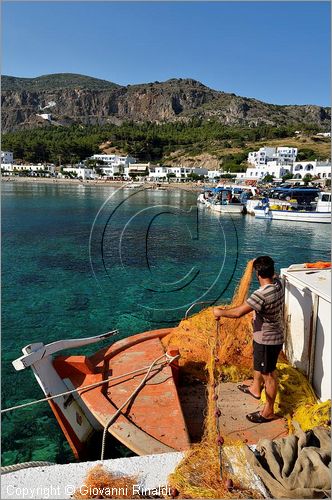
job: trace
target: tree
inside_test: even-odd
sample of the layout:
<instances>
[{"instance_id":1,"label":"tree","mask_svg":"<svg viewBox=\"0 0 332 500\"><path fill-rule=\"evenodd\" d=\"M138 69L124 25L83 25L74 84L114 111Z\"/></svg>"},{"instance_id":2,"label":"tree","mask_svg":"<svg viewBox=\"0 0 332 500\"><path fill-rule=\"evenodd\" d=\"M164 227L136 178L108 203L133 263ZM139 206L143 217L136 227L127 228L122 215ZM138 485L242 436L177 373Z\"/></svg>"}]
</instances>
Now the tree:
<instances>
[{"instance_id":1,"label":"tree","mask_svg":"<svg viewBox=\"0 0 332 500\"><path fill-rule=\"evenodd\" d=\"M220 178L232 179L236 178L236 175L233 175L229 173L225 173L227 174L222 174L221 173Z\"/></svg>"},{"instance_id":2,"label":"tree","mask_svg":"<svg viewBox=\"0 0 332 500\"><path fill-rule=\"evenodd\" d=\"M94 169L96 173L100 176L104 176L105 174L102 169L102 167L95 167Z\"/></svg>"},{"instance_id":3,"label":"tree","mask_svg":"<svg viewBox=\"0 0 332 500\"><path fill-rule=\"evenodd\" d=\"M282 176L282 178L283 182L284 182L288 180L293 178L293 175L289 172L288 172Z\"/></svg>"},{"instance_id":4,"label":"tree","mask_svg":"<svg viewBox=\"0 0 332 500\"><path fill-rule=\"evenodd\" d=\"M204 180L204 176L202 175L197 174L193 172L189 174L188 174L187 178L192 180L195 181L200 180Z\"/></svg>"},{"instance_id":5,"label":"tree","mask_svg":"<svg viewBox=\"0 0 332 500\"><path fill-rule=\"evenodd\" d=\"M267 183L273 182L274 178L272 175L268 174L266 174L262 180Z\"/></svg>"},{"instance_id":6,"label":"tree","mask_svg":"<svg viewBox=\"0 0 332 500\"><path fill-rule=\"evenodd\" d=\"M297 161L313 161L313 160L317 159L317 154L314 150L307 148L303 148L298 151L297 157Z\"/></svg>"},{"instance_id":7,"label":"tree","mask_svg":"<svg viewBox=\"0 0 332 500\"><path fill-rule=\"evenodd\" d=\"M312 175L310 174L306 174L303 178L303 180L306 186L312 179Z\"/></svg>"}]
</instances>

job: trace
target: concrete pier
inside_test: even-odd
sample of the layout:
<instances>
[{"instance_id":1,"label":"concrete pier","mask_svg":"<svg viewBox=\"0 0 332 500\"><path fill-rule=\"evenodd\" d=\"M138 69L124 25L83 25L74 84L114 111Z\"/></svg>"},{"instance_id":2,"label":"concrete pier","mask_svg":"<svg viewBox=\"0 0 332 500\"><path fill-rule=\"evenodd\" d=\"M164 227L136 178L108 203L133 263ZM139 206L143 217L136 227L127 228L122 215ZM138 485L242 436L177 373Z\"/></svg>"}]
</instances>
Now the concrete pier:
<instances>
[{"instance_id":1,"label":"concrete pier","mask_svg":"<svg viewBox=\"0 0 332 500\"><path fill-rule=\"evenodd\" d=\"M1 480L1 498L6 499L69 499L76 489L81 487L89 470L100 462L85 462L24 469L2 475ZM155 489L167 486L167 478L181 460L184 453L168 453L166 454L142 456L109 460L103 462L105 469L118 475L129 476L134 476L138 478L138 487L144 489Z\"/></svg>"}]
</instances>

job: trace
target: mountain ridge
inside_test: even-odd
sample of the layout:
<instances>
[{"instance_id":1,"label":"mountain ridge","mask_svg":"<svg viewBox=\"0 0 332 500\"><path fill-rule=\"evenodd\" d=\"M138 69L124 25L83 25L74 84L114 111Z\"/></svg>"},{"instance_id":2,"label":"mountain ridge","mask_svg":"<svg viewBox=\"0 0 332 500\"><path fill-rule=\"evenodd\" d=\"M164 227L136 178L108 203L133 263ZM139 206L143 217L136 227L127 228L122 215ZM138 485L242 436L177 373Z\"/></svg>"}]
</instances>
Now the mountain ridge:
<instances>
[{"instance_id":1,"label":"mountain ridge","mask_svg":"<svg viewBox=\"0 0 332 500\"><path fill-rule=\"evenodd\" d=\"M326 130L330 125L330 108L316 105L277 105L264 102L254 98L244 97L209 88L202 83L191 78L172 78L163 82L158 81L124 86L105 80L73 73L58 73L32 78L25 78L3 75L1 80L2 86L2 126L4 132L38 126L49 126L50 122L38 116L44 112L51 114L55 124L64 126L74 124L120 124L126 121L164 123L178 121L189 121L194 118L205 120L215 120L226 125L247 126L256 126L262 124L275 126L293 123L312 123Z\"/></svg>"}]
</instances>

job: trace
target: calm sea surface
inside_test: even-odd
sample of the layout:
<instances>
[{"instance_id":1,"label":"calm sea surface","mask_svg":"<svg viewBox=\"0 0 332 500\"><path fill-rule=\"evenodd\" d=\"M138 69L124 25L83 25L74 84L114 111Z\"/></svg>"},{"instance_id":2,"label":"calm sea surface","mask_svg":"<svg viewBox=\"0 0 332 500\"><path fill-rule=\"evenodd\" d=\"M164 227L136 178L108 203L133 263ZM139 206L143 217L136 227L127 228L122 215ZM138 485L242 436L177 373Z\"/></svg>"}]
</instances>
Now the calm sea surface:
<instances>
[{"instance_id":1,"label":"calm sea surface","mask_svg":"<svg viewBox=\"0 0 332 500\"><path fill-rule=\"evenodd\" d=\"M21 355L21 348L30 343L40 341L47 343L57 340L93 336L117 328L122 338L146 330L177 324L193 301L228 302L231 298L248 260L260 254L269 254L274 258L278 269L296 263L330 259L329 225L257 220L251 216L218 216L196 206L197 193L187 191L119 190L103 187L3 182L2 187L2 408L40 398L42 393L30 370L16 372L10 363ZM35 460L66 462L73 458L47 402L3 416L2 422L2 464L7 464Z\"/></svg>"}]
</instances>

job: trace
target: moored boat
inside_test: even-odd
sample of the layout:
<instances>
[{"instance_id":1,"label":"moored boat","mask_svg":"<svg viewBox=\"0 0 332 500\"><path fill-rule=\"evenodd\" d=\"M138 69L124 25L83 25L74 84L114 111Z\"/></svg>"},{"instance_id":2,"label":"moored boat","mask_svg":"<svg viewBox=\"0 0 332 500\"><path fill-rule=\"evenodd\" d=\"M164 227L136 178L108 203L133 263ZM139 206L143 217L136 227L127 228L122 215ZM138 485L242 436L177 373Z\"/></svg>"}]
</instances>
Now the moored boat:
<instances>
[{"instance_id":1,"label":"moored boat","mask_svg":"<svg viewBox=\"0 0 332 500\"><path fill-rule=\"evenodd\" d=\"M245 207L243 203L239 200L240 192L236 193L230 188L217 187L211 190L211 194L207 194L203 193L198 197L198 202L202 203L210 209L215 212L222 213L227 213L238 214L245 213Z\"/></svg>"},{"instance_id":2,"label":"moored boat","mask_svg":"<svg viewBox=\"0 0 332 500\"><path fill-rule=\"evenodd\" d=\"M312 207L301 208L298 204L294 204L289 201L282 201L278 202L276 201L267 203L260 206L257 205L253 210L256 218L260 218L270 220L282 220L304 222L331 223L331 193L321 192L319 194L317 204L313 204Z\"/></svg>"},{"instance_id":3,"label":"moored boat","mask_svg":"<svg viewBox=\"0 0 332 500\"><path fill-rule=\"evenodd\" d=\"M12 363L17 371L30 367L46 397L29 405L47 400L77 459L87 458L89 443L98 448L99 442L94 436L103 432L101 454L104 458L106 437L109 433L135 453L141 455L187 450L192 443L201 441L207 404L205 379L196 379L198 366L205 363L197 350L193 357L196 363L188 362L186 355L195 342L191 336L198 332L195 315L180 322L186 337L173 336L178 328L167 328L145 332L120 340L90 356L78 355L52 357L62 350L78 348L109 339L119 332L115 330L102 335L84 339L62 340L46 345L40 342L23 347L23 355ZM303 367L303 371L313 383L316 394L325 399L330 396L329 374L330 330L329 317L326 312L330 304L330 263L319 262L314 264L301 264L282 270L286 290L285 301L288 329L285 350L293 366L299 366L303 359L309 359L309 363ZM221 376L213 387L221 409L219 425L222 436L255 445L261 438L273 439L288 434L285 418L273 419L262 426L253 424L244 416L257 410L257 401L237 389L237 383L227 382ZM202 310L204 326L210 312ZM190 363L194 365L192 372L184 368ZM185 363L177 364L181 352ZM290 314L296 306L299 312L295 315ZM289 388L284 388L285 394L290 394ZM292 380L298 384L300 379L296 377ZM292 378L288 372L285 381ZM298 403L294 398L294 410ZM302 296L303 288L308 292Z\"/></svg>"},{"instance_id":4,"label":"moored boat","mask_svg":"<svg viewBox=\"0 0 332 500\"><path fill-rule=\"evenodd\" d=\"M209 189L205 189L202 193L200 193L197 199L197 202L202 204L204 205L208 205L209 201L209 200L213 198L213 188Z\"/></svg>"},{"instance_id":5,"label":"moored boat","mask_svg":"<svg viewBox=\"0 0 332 500\"><path fill-rule=\"evenodd\" d=\"M12 363L17 371L30 366L76 458L85 459L89 457L92 442L94 447L99 446L100 440L96 440L97 435L110 433L117 440L138 455L157 454L188 449L192 443L199 442L202 436L206 411L206 384L196 378L182 374L176 362L178 350L170 347L166 354L160 340L174 330L170 328L145 332L119 341L91 356L51 356L64 349L75 348L92 344L113 336L116 331L88 339L64 340L47 345L38 342L22 349L24 355ZM256 410L256 401L237 390L236 383L221 382L219 392L224 417L221 425L225 435L230 435L250 444L257 443L262 436L260 426L254 426L245 418L245 414ZM265 424L263 435L271 439L286 434L284 419L279 419Z\"/></svg>"}]
</instances>

